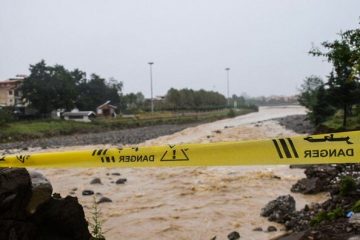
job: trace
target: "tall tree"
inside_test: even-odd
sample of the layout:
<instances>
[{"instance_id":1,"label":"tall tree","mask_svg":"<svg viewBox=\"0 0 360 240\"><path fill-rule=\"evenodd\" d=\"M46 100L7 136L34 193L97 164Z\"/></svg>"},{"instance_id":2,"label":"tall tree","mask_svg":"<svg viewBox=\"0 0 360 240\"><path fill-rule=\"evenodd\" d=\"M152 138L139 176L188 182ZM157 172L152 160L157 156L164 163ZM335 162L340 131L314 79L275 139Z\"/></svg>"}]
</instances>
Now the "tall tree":
<instances>
[{"instance_id":1,"label":"tall tree","mask_svg":"<svg viewBox=\"0 0 360 240\"><path fill-rule=\"evenodd\" d=\"M22 85L21 90L25 99L30 102L31 106L38 110L41 115L48 115L52 110L59 109L71 109L74 105L77 94L76 85L76 80L70 72L60 65L51 66L47 66L44 60L34 65L30 65L30 75L24 81Z\"/></svg>"},{"instance_id":2,"label":"tall tree","mask_svg":"<svg viewBox=\"0 0 360 240\"><path fill-rule=\"evenodd\" d=\"M325 88L324 81L323 83L322 79L316 76L311 76L306 78L300 89L300 95L298 96L298 100L300 104L306 107L309 111L307 115L311 122L317 125L325 121L330 116L334 114L335 110L336 109L329 104L330 98L328 91Z\"/></svg>"},{"instance_id":3,"label":"tall tree","mask_svg":"<svg viewBox=\"0 0 360 240\"><path fill-rule=\"evenodd\" d=\"M324 57L331 63L333 67L327 82L328 90L327 90L330 97L330 104L338 108L343 110L343 127L346 128L347 122L347 118L351 113L352 105L359 103L359 82L360 74L359 76L360 69L359 65L360 61L360 32L359 28L354 30L350 30L340 34L340 39L332 42L323 42L322 45L324 49L315 48L310 51L311 55Z\"/></svg>"},{"instance_id":4,"label":"tall tree","mask_svg":"<svg viewBox=\"0 0 360 240\"><path fill-rule=\"evenodd\" d=\"M303 84L300 87L300 94L298 98L299 103L307 108L311 111L313 110L313 106L316 104L317 98L317 94L320 87L324 85L324 83L321 78L320 78L316 76L310 76L305 79Z\"/></svg>"},{"instance_id":5,"label":"tall tree","mask_svg":"<svg viewBox=\"0 0 360 240\"><path fill-rule=\"evenodd\" d=\"M79 94L76 102L76 106L80 109L87 110L95 110L97 106L109 100L110 100L113 105L119 106L120 102L120 95L122 88L122 83L117 81L113 78L108 82L103 78L95 74L92 74L89 80L83 81L78 85L78 90Z\"/></svg>"},{"instance_id":6,"label":"tall tree","mask_svg":"<svg viewBox=\"0 0 360 240\"><path fill-rule=\"evenodd\" d=\"M24 99L30 102L31 106L38 110L41 115L46 116L53 110L60 109L70 110L75 107L77 107L82 110L95 110L96 107L109 99L113 105L119 105L122 88L122 83L111 77L108 81L93 73L88 80L86 77L86 73L78 69L71 71L67 70L62 65L48 66L43 59L42 61L34 65L30 65L30 75L25 79L21 88Z\"/></svg>"}]
</instances>

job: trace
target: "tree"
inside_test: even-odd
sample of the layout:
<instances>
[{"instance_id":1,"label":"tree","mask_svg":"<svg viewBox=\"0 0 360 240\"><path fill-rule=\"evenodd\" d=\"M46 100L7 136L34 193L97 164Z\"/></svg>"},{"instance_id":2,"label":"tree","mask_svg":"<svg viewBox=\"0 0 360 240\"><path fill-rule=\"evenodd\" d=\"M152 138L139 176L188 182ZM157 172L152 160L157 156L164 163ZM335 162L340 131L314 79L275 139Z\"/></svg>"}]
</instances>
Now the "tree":
<instances>
[{"instance_id":1,"label":"tree","mask_svg":"<svg viewBox=\"0 0 360 240\"><path fill-rule=\"evenodd\" d=\"M312 107L312 111L309 113L310 119L315 125L317 125L327 120L327 118L331 116L335 113L336 109L333 106L329 105L329 97L328 93L324 87L323 85L317 89L316 96L316 101L315 101L313 106Z\"/></svg>"},{"instance_id":2,"label":"tree","mask_svg":"<svg viewBox=\"0 0 360 240\"><path fill-rule=\"evenodd\" d=\"M48 116L51 111L58 109L70 110L76 107L82 110L94 110L99 105L109 100L110 100L113 105L120 105L120 97L123 84L112 77L108 81L93 73L88 80L86 77L86 73L78 69L71 71L67 70L62 65L48 66L43 59L42 61L34 65L30 65L30 73L29 77L25 79L20 90L23 92L23 98L30 102L31 106L39 111L42 116Z\"/></svg>"},{"instance_id":3,"label":"tree","mask_svg":"<svg viewBox=\"0 0 360 240\"><path fill-rule=\"evenodd\" d=\"M165 98L166 102L167 102L171 105L172 109L176 111L176 110L180 108L180 95L178 90L173 88L170 88L167 93Z\"/></svg>"},{"instance_id":4,"label":"tree","mask_svg":"<svg viewBox=\"0 0 360 240\"><path fill-rule=\"evenodd\" d=\"M0 106L0 127L6 126L7 124L8 123L12 121L13 120L13 116L11 111L9 110L11 109L5 108L1 108Z\"/></svg>"},{"instance_id":5,"label":"tree","mask_svg":"<svg viewBox=\"0 0 360 240\"><path fill-rule=\"evenodd\" d=\"M70 72L60 65L51 66L47 66L44 60L34 65L30 65L30 75L24 81L21 87L21 91L23 92L23 98L30 102L31 106L38 110L40 114L44 116L49 114L52 110L59 109L66 109L68 110L74 107L77 94L76 83L78 79Z\"/></svg>"},{"instance_id":6,"label":"tree","mask_svg":"<svg viewBox=\"0 0 360 240\"><path fill-rule=\"evenodd\" d=\"M299 103L304 106L309 110L308 115L310 121L317 125L323 122L330 116L334 113L334 108L329 105L329 97L327 92L324 87L324 82L319 77L315 76L311 76L306 78L300 89L300 94L298 98Z\"/></svg>"},{"instance_id":7,"label":"tree","mask_svg":"<svg viewBox=\"0 0 360 240\"><path fill-rule=\"evenodd\" d=\"M174 110L180 110L178 109L187 110L209 110L218 108L224 108L226 105L226 98L221 94L216 92L203 90L195 91L191 89L183 89L179 90L172 88L167 92L165 99L166 103L165 105L169 107Z\"/></svg>"},{"instance_id":8,"label":"tree","mask_svg":"<svg viewBox=\"0 0 360 240\"><path fill-rule=\"evenodd\" d=\"M92 74L89 80L86 79L79 84L77 88L79 93L76 103L76 105L79 109L88 110L95 110L97 106L109 100L110 100L113 105L120 106L120 96L122 89L122 82L119 82L112 78L108 82L103 78L95 74Z\"/></svg>"},{"instance_id":9,"label":"tree","mask_svg":"<svg viewBox=\"0 0 360 240\"><path fill-rule=\"evenodd\" d=\"M144 93L138 92L136 94L136 103L138 106L138 107L144 104L145 100L145 96L142 94Z\"/></svg>"},{"instance_id":10,"label":"tree","mask_svg":"<svg viewBox=\"0 0 360 240\"><path fill-rule=\"evenodd\" d=\"M316 76L311 76L306 78L300 88L300 94L298 98L299 103L307 108L311 111L313 110L313 106L314 106L317 100L317 94L320 87L324 85L324 83L321 78L320 78Z\"/></svg>"},{"instance_id":11,"label":"tree","mask_svg":"<svg viewBox=\"0 0 360 240\"><path fill-rule=\"evenodd\" d=\"M352 105L359 103L359 96L360 90L359 86L360 58L360 32L360 29L350 30L339 34L341 39L330 42L323 42L322 46L326 49L323 51L318 48L313 48L310 52L311 55L325 57L333 66L333 68L326 84L328 87L328 93L331 105L339 109L343 109L343 127L346 128L347 122L347 118L351 113Z\"/></svg>"}]
</instances>

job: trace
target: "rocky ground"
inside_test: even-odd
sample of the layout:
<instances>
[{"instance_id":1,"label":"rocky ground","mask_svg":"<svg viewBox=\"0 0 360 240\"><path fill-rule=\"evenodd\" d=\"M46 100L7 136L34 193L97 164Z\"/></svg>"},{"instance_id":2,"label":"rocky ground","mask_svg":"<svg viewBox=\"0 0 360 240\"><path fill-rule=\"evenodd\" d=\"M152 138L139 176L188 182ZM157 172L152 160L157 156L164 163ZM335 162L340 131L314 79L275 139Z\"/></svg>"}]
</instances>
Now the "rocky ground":
<instances>
[{"instance_id":1,"label":"rocky ground","mask_svg":"<svg viewBox=\"0 0 360 240\"><path fill-rule=\"evenodd\" d=\"M280 125L297 133L302 134L310 134L314 133L315 129L314 127L308 119L306 115L302 114L298 114L300 115L293 115L275 119L275 120L279 122Z\"/></svg>"},{"instance_id":2,"label":"rocky ground","mask_svg":"<svg viewBox=\"0 0 360 240\"><path fill-rule=\"evenodd\" d=\"M335 165L290 166L304 168L305 178L301 179L291 187L291 192L309 195L317 194L321 192L329 192L329 197L325 202L307 205L300 210L296 210L296 203L294 198L290 195L283 195L269 202L261 211L261 216L266 217L270 221L283 224L288 232L282 236L275 239L278 240L353 240L360 239L360 207L360 166L357 164L339 164ZM312 134L316 131L305 115L293 115L276 119L279 124L300 134Z\"/></svg>"},{"instance_id":3,"label":"rocky ground","mask_svg":"<svg viewBox=\"0 0 360 240\"><path fill-rule=\"evenodd\" d=\"M306 178L300 180L291 188L292 192L300 192L304 194L314 194L325 191L329 192L330 196L327 200L321 203L306 205L303 209L296 211L294 198L291 195L281 196L270 202L262 209L261 215L271 221L283 224L290 233L276 239L279 240L305 240L309 239L316 240L349 240L360 239L360 176L359 178L360 166L357 164L344 164L342 165L318 165L310 166L305 170Z\"/></svg>"},{"instance_id":4,"label":"rocky ground","mask_svg":"<svg viewBox=\"0 0 360 240\"><path fill-rule=\"evenodd\" d=\"M113 131L109 131L101 133L95 133L81 134L66 136L54 137L42 139L36 139L28 141L24 141L5 143L0 144L0 149L4 150L7 149L21 149L26 150L29 148L37 148L39 147L44 149L49 148L60 148L68 146L93 145L102 144L110 144L114 145L125 144L135 144L164 135L169 135L187 128L198 125L193 123L191 124L187 124L161 125L119 130Z\"/></svg>"},{"instance_id":5,"label":"rocky ground","mask_svg":"<svg viewBox=\"0 0 360 240\"><path fill-rule=\"evenodd\" d=\"M325 202L307 205L302 209L296 212L296 203L294 199L291 195L280 196L274 200L270 201L261 211L261 215L271 221L283 224L289 233L275 239L280 240L353 240L360 239L360 164L336 164L332 165L292 166L305 168L305 177L292 186L291 192L309 195L324 192L329 192L329 197ZM282 126L300 133L305 133L310 134L316 132L304 115L295 115L277 119Z\"/></svg>"}]
</instances>

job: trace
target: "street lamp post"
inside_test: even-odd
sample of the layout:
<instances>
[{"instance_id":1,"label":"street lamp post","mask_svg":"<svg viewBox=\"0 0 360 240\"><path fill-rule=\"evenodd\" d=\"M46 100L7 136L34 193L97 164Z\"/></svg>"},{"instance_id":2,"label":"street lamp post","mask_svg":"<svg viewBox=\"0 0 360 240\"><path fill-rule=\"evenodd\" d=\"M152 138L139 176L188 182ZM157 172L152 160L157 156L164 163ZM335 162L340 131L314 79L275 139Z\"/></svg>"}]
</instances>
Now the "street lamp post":
<instances>
[{"instance_id":1,"label":"street lamp post","mask_svg":"<svg viewBox=\"0 0 360 240\"><path fill-rule=\"evenodd\" d=\"M229 74L230 68L225 68L225 69L227 73L227 105L230 106L229 90Z\"/></svg>"},{"instance_id":2,"label":"street lamp post","mask_svg":"<svg viewBox=\"0 0 360 240\"><path fill-rule=\"evenodd\" d=\"M154 107L153 94L153 86L152 71L152 65L155 63L153 62L148 62L148 63L150 67L150 81L151 97L151 113L155 112L154 111Z\"/></svg>"}]
</instances>

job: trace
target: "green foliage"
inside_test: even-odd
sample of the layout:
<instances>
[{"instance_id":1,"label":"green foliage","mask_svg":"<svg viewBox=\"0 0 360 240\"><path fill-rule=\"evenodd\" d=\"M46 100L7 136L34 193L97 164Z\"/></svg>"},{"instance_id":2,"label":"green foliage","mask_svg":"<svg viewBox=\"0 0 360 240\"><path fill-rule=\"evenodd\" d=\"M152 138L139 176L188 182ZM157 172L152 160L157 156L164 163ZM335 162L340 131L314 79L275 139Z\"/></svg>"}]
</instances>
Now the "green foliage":
<instances>
[{"instance_id":1,"label":"green foliage","mask_svg":"<svg viewBox=\"0 0 360 240\"><path fill-rule=\"evenodd\" d=\"M16 121L8 123L5 128L1 129L0 134L0 142L16 141L25 140L55 136L62 135L67 135L71 134L101 131L102 130L90 123L85 123L72 121L56 120L38 120L30 122L24 121Z\"/></svg>"},{"instance_id":2,"label":"green foliage","mask_svg":"<svg viewBox=\"0 0 360 240\"><path fill-rule=\"evenodd\" d=\"M328 219L332 221L336 219L344 216L344 210L342 208L338 207L332 211L328 213Z\"/></svg>"},{"instance_id":3,"label":"green foliage","mask_svg":"<svg viewBox=\"0 0 360 240\"><path fill-rule=\"evenodd\" d=\"M346 176L342 178L341 179L339 184L340 186L340 193L342 196L346 196L347 195L351 192L357 189L357 185L354 179L350 176Z\"/></svg>"},{"instance_id":4,"label":"green foliage","mask_svg":"<svg viewBox=\"0 0 360 240\"><path fill-rule=\"evenodd\" d=\"M328 217L327 212L323 211L320 212L316 215L315 216L312 220L311 218L310 225L311 226L315 226L319 224L323 221L328 220Z\"/></svg>"},{"instance_id":5,"label":"green foliage","mask_svg":"<svg viewBox=\"0 0 360 240\"><path fill-rule=\"evenodd\" d=\"M94 121L89 123L60 120L38 120L29 122L27 121L20 121L8 123L0 132L0 142L7 142L25 140L54 136L75 134L79 133L102 132L109 130L113 130L143 126L149 126L163 124L181 124L199 122L207 122L227 118L228 109L224 109L219 111L199 112L198 113L192 112L175 113L173 112L156 112L153 114L148 113L138 114L133 118L125 118L119 117L112 119L97 119ZM235 109L234 111L237 116L252 112L255 110L249 109Z\"/></svg>"},{"instance_id":6,"label":"green foliage","mask_svg":"<svg viewBox=\"0 0 360 240\"><path fill-rule=\"evenodd\" d=\"M90 213L92 213L92 222L90 222L91 231L92 235L92 240L105 240L104 234L102 229L102 225L103 223L101 219L101 212L96 202L96 198L94 197L93 207L92 210L94 210Z\"/></svg>"},{"instance_id":7,"label":"green foliage","mask_svg":"<svg viewBox=\"0 0 360 240\"><path fill-rule=\"evenodd\" d=\"M23 92L23 100L29 101L32 108L36 109L39 114L44 117L48 117L51 111L59 109L71 110L75 107L81 110L95 110L97 106L110 100L112 105L117 106L119 110L124 113L135 113L145 110L150 110L150 101L145 99L144 95L141 92L122 95L123 83L117 81L113 78L106 80L98 75L92 73L88 79L86 73L77 69L70 71L60 65L48 66L43 59L39 63L30 66L30 75L25 80L20 90ZM185 89L178 90L171 88L168 92L164 100L155 100L155 106L156 110L189 110L204 111L222 109L227 107L227 103L226 99L222 94L212 91ZM245 106L244 99L237 99L238 107L242 108L246 107L254 109L254 106Z\"/></svg>"},{"instance_id":8,"label":"green foliage","mask_svg":"<svg viewBox=\"0 0 360 240\"><path fill-rule=\"evenodd\" d=\"M310 52L311 55L324 57L333 65L333 69L330 74L326 83L326 92L328 104L334 108L343 110L343 120L342 124L343 128L347 128L347 118L351 115L352 105L360 103L360 82L359 84L360 76L360 29L353 30L350 30L340 34L340 39L330 42L323 42L322 45L325 50L324 52L318 48L313 48Z\"/></svg>"},{"instance_id":9,"label":"green foliage","mask_svg":"<svg viewBox=\"0 0 360 240\"><path fill-rule=\"evenodd\" d=\"M217 92L201 90L197 91L190 89L183 89L179 90L172 88L167 92L165 99L166 104L169 109L176 110L209 110L225 108L227 103L226 98L221 94Z\"/></svg>"},{"instance_id":10,"label":"green foliage","mask_svg":"<svg viewBox=\"0 0 360 240\"><path fill-rule=\"evenodd\" d=\"M323 81L319 77L315 76L311 76L306 78L300 88L300 95L298 96L298 100L300 104L304 106L310 110L312 110L317 101L317 97L319 88L324 85Z\"/></svg>"},{"instance_id":11,"label":"green foliage","mask_svg":"<svg viewBox=\"0 0 360 240\"><path fill-rule=\"evenodd\" d=\"M326 121L328 117L334 114L335 110L336 109L329 105L329 97L330 97L324 87L323 81L319 77L311 76L306 78L300 89L300 94L298 98L299 103L309 109L308 116L311 122L317 125Z\"/></svg>"},{"instance_id":12,"label":"green foliage","mask_svg":"<svg viewBox=\"0 0 360 240\"><path fill-rule=\"evenodd\" d=\"M344 211L342 208L338 207L332 211L328 212L322 211L317 214L310 222L310 226L316 226L322 222L325 221L332 221L336 219L344 216Z\"/></svg>"},{"instance_id":13,"label":"green foliage","mask_svg":"<svg viewBox=\"0 0 360 240\"><path fill-rule=\"evenodd\" d=\"M77 88L79 93L76 101L76 105L79 109L84 110L91 110L95 111L96 107L104 103L110 99L112 105L119 106L120 102L120 96L122 89L122 83L117 81L112 78L108 81L93 73L89 79L84 79L78 84Z\"/></svg>"},{"instance_id":14,"label":"green foliage","mask_svg":"<svg viewBox=\"0 0 360 240\"><path fill-rule=\"evenodd\" d=\"M2 108L0 108L0 127L5 126L13 120L12 114L11 113L8 109Z\"/></svg>"},{"instance_id":15,"label":"green foliage","mask_svg":"<svg viewBox=\"0 0 360 240\"><path fill-rule=\"evenodd\" d=\"M356 112L353 112L353 115L348 117L347 120L347 127L345 130L342 126L343 120L343 111L341 110L337 110L333 116L327 118L326 121L321 124L321 127L328 130L333 132L334 131L351 130L355 130L360 129L360 113Z\"/></svg>"},{"instance_id":16,"label":"green foliage","mask_svg":"<svg viewBox=\"0 0 360 240\"><path fill-rule=\"evenodd\" d=\"M360 211L360 200L358 200L353 206L351 210L356 213L359 213Z\"/></svg>"},{"instance_id":17,"label":"green foliage","mask_svg":"<svg viewBox=\"0 0 360 240\"><path fill-rule=\"evenodd\" d=\"M130 93L125 95L121 97L121 105L120 107L122 112L136 113L137 112L144 108L145 99L144 95L140 92L136 92L138 93Z\"/></svg>"},{"instance_id":18,"label":"green foliage","mask_svg":"<svg viewBox=\"0 0 360 240\"><path fill-rule=\"evenodd\" d=\"M34 65L30 65L30 75L24 81L20 89L23 93L23 98L30 102L31 106L39 111L42 116L48 116L51 111L58 109L63 109L70 110L76 106L82 110L94 110L99 105L109 100L115 105L120 104L120 95L122 88L122 83L112 78L108 81L95 74L91 75L90 79L86 79L86 73L77 69L70 71L60 65L48 66L43 59L42 61Z\"/></svg>"},{"instance_id":19,"label":"green foliage","mask_svg":"<svg viewBox=\"0 0 360 240\"><path fill-rule=\"evenodd\" d=\"M78 72L76 69L73 73L67 70L62 65L47 66L44 60L40 62L30 66L30 76L26 78L22 85L21 90L23 93L23 97L29 101L33 107L37 109L41 114L45 115L49 114L52 110L61 108L70 109L74 107L74 101L77 95L76 87Z\"/></svg>"},{"instance_id":20,"label":"green foliage","mask_svg":"<svg viewBox=\"0 0 360 240\"><path fill-rule=\"evenodd\" d=\"M336 109L332 106L328 104L329 97L330 97L324 87L325 86L320 86L317 90L316 95L316 99L315 103L312 108L312 110L309 114L310 119L315 125L319 125L319 124L324 122L331 116L335 113Z\"/></svg>"}]
</instances>

